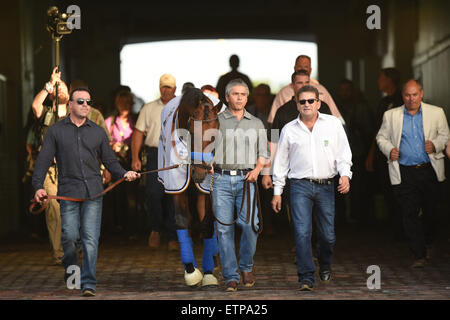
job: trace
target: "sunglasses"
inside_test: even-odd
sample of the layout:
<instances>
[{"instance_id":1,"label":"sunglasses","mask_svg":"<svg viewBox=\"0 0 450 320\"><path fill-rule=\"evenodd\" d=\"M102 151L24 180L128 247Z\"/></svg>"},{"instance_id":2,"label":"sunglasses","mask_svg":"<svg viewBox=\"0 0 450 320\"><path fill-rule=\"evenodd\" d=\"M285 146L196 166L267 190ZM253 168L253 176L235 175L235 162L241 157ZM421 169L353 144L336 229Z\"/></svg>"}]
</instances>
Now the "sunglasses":
<instances>
[{"instance_id":1,"label":"sunglasses","mask_svg":"<svg viewBox=\"0 0 450 320\"><path fill-rule=\"evenodd\" d=\"M91 99L80 99L82 98L76 100L76 102L77 104L82 105L84 104L85 101L87 105L92 106L93 102Z\"/></svg>"},{"instance_id":2,"label":"sunglasses","mask_svg":"<svg viewBox=\"0 0 450 320\"><path fill-rule=\"evenodd\" d=\"M318 99L306 99L308 100L301 99L303 100L299 100L299 104L302 105L303 105L307 102L309 103L307 104L312 104L316 101L318 101Z\"/></svg>"}]
</instances>

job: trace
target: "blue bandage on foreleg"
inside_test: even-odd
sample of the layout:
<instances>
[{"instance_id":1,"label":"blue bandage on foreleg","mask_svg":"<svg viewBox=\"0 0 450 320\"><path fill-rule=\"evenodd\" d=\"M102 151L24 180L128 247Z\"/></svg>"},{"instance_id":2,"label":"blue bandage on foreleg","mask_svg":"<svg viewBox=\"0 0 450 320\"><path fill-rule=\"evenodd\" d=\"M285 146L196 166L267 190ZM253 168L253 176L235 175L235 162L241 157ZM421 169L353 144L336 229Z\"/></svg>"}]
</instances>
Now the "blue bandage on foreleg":
<instances>
[{"instance_id":1,"label":"blue bandage on foreleg","mask_svg":"<svg viewBox=\"0 0 450 320\"><path fill-rule=\"evenodd\" d=\"M208 163L212 161L214 157L214 154L212 153L193 152L191 152L191 153L191 160L195 162L204 162Z\"/></svg>"},{"instance_id":2,"label":"blue bandage on foreleg","mask_svg":"<svg viewBox=\"0 0 450 320\"><path fill-rule=\"evenodd\" d=\"M203 238L204 249L203 247L202 267L204 272L212 272L214 268L214 262L213 257L214 253L213 252L214 248L215 234L212 238L204 239ZM216 240L216 244L217 246L217 242Z\"/></svg>"},{"instance_id":3,"label":"blue bandage on foreleg","mask_svg":"<svg viewBox=\"0 0 450 320\"><path fill-rule=\"evenodd\" d=\"M214 231L212 237L203 240L204 244L202 262L202 267L205 273L206 272L212 272L215 266L214 263L213 256L218 254L218 246L216 232L216 224L214 221Z\"/></svg>"},{"instance_id":4,"label":"blue bandage on foreleg","mask_svg":"<svg viewBox=\"0 0 450 320\"><path fill-rule=\"evenodd\" d=\"M178 229L177 231L176 229L178 239L180 246L181 260L183 264L187 264L192 263L196 269L197 266L193 252L193 244L192 240L188 235L188 230L186 229Z\"/></svg>"},{"instance_id":5,"label":"blue bandage on foreleg","mask_svg":"<svg viewBox=\"0 0 450 320\"><path fill-rule=\"evenodd\" d=\"M213 224L214 226L214 230L212 239L214 239L214 241L212 241L212 247L211 252L212 250L212 255L218 255L219 253L217 238L216 227L216 222L215 220Z\"/></svg>"}]
</instances>

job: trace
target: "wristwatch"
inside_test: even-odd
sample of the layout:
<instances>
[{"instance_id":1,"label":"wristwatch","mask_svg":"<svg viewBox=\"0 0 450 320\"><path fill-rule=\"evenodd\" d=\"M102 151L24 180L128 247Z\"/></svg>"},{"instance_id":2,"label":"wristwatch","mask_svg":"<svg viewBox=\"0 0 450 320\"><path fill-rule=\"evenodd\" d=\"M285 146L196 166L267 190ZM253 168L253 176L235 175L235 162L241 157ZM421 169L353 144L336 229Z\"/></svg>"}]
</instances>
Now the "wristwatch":
<instances>
[{"instance_id":1,"label":"wristwatch","mask_svg":"<svg viewBox=\"0 0 450 320\"><path fill-rule=\"evenodd\" d=\"M48 93L52 93L53 91L53 85L49 82L47 82L44 87L44 91L45 89Z\"/></svg>"}]
</instances>

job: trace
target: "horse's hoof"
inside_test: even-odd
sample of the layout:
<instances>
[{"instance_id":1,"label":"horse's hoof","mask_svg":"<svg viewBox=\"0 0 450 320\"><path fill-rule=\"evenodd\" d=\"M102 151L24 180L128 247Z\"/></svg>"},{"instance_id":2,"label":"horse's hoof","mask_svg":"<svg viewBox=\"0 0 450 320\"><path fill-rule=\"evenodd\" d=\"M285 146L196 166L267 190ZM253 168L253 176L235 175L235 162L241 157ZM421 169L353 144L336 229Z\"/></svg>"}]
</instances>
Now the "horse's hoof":
<instances>
[{"instance_id":1,"label":"horse's hoof","mask_svg":"<svg viewBox=\"0 0 450 320\"><path fill-rule=\"evenodd\" d=\"M202 282L203 276L199 269L197 268L195 268L194 272L190 273L185 272L184 276L185 282L187 286L193 287L197 286Z\"/></svg>"},{"instance_id":2,"label":"horse's hoof","mask_svg":"<svg viewBox=\"0 0 450 320\"><path fill-rule=\"evenodd\" d=\"M218 286L219 284L219 283L216 277L212 274L205 274L202 281L202 287Z\"/></svg>"}]
</instances>

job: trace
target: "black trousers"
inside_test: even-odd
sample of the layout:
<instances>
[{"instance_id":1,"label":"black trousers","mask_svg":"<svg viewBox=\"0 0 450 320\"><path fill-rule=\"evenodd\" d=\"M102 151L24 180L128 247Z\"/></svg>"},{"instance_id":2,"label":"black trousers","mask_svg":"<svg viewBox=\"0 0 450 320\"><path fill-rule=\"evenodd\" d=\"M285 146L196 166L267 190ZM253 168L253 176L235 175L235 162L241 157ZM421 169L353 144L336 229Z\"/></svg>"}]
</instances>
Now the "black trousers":
<instances>
[{"instance_id":1,"label":"black trousers","mask_svg":"<svg viewBox=\"0 0 450 320\"><path fill-rule=\"evenodd\" d=\"M394 192L403 217L403 224L405 233L409 241L409 245L416 259L421 259L426 257L426 246L432 243L435 226L436 210L438 206L439 196L439 183L435 172L431 165L419 168L408 167L400 165L401 179L401 184L393 186Z\"/></svg>"}]
</instances>

